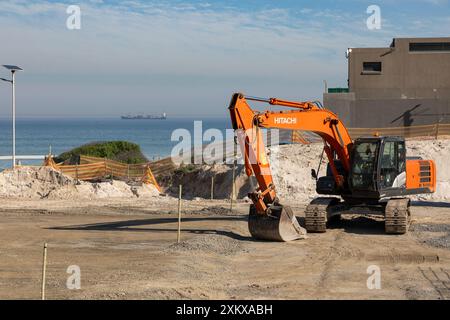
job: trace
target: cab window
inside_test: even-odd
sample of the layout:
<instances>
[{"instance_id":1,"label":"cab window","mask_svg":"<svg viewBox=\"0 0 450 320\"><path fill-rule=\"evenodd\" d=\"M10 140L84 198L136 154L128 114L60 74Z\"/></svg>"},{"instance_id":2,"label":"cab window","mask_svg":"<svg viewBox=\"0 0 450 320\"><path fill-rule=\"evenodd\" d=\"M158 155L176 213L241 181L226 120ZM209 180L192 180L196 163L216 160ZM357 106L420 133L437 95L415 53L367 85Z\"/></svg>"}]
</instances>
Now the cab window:
<instances>
[{"instance_id":1,"label":"cab window","mask_svg":"<svg viewBox=\"0 0 450 320\"><path fill-rule=\"evenodd\" d=\"M357 189L368 190L375 190L374 177L375 177L376 163L378 155L378 143L374 142L363 142L356 145L353 152L353 162L351 183L353 188Z\"/></svg>"},{"instance_id":2,"label":"cab window","mask_svg":"<svg viewBox=\"0 0 450 320\"><path fill-rule=\"evenodd\" d=\"M394 141L385 142L381 159L380 172L380 183L382 188L401 187L404 183L405 178L406 180L406 175L404 174L406 161L405 156L405 147L404 142Z\"/></svg>"}]
</instances>

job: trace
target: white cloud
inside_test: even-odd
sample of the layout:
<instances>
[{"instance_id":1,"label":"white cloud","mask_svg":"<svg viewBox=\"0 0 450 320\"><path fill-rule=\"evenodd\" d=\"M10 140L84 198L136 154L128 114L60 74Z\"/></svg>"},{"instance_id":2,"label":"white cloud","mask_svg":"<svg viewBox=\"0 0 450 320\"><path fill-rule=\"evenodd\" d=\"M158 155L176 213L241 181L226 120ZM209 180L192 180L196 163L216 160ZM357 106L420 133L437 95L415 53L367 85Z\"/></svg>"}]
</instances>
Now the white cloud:
<instances>
[{"instance_id":1,"label":"white cloud","mask_svg":"<svg viewBox=\"0 0 450 320\"><path fill-rule=\"evenodd\" d=\"M295 17L286 9L261 9L250 12L231 8L218 10L208 3L193 5L187 2L175 5L136 1L123 1L118 6L99 1L85 1L80 3L82 14L82 31L70 31L65 28L66 4L41 1L31 5L25 1L0 1L0 16L2 20L0 39L15 39L2 48L2 61L20 64L27 68L21 79L28 90L23 97L29 111L35 109L35 103L48 113L65 113L64 106L73 111L74 107L87 106L81 112L93 112L88 104L95 103L99 107L98 112L121 113L123 105L127 103L141 108L146 105L164 105L175 110L186 106L197 113L222 113L229 95L237 89L256 95L278 95L287 98L306 99L321 98L322 80L327 79L330 85L346 85L346 63L344 55L346 47L367 46L387 46L400 27L388 24L381 32L371 33L365 29L365 11L355 17L351 13L342 11L308 11L306 16Z\"/></svg>"}]
</instances>

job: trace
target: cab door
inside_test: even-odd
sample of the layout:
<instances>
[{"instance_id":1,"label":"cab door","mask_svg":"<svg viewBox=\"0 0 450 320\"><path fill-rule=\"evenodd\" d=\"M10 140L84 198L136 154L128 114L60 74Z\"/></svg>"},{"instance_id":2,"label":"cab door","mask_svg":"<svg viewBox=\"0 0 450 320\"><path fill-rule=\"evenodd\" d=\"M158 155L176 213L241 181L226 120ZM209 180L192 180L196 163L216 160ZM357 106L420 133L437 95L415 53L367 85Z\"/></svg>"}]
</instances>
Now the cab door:
<instances>
[{"instance_id":1,"label":"cab door","mask_svg":"<svg viewBox=\"0 0 450 320\"><path fill-rule=\"evenodd\" d=\"M381 150L380 146L381 146L380 139L376 138L362 138L355 141L352 152L351 163L352 162L349 183L353 195L359 197L366 197L370 198L377 197L378 179L377 180L378 172L379 154Z\"/></svg>"},{"instance_id":2,"label":"cab door","mask_svg":"<svg viewBox=\"0 0 450 320\"><path fill-rule=\"evenodd\" d=\"M379 190L404 189L406 186L406 157L405 142L402 140L394 140L386 139L383 143L379 161L380 161L378 172L379 180L378 178Z\"/></svg>"}]
</instances>

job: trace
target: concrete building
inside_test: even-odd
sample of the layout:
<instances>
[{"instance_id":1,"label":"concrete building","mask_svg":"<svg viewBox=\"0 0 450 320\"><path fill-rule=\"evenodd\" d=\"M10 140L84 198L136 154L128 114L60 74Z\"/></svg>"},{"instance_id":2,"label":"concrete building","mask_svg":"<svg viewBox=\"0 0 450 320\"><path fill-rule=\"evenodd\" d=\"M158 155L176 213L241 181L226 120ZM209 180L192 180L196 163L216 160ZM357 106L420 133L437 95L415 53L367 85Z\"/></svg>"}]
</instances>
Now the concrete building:
<instances>
[{"instance_id":1,"label":"concrete building","mask_svg":"<svg viewBox=\"0 0 450 320\"><path fill-rule=\"evenodd\" d=\"M450 38L396 38L388 48L352 48L348 50L348 90L329 89L324 95L324 105L338 114L348 127L394 127L441 123L450 123Z\"/></svg>"}]
</instances>

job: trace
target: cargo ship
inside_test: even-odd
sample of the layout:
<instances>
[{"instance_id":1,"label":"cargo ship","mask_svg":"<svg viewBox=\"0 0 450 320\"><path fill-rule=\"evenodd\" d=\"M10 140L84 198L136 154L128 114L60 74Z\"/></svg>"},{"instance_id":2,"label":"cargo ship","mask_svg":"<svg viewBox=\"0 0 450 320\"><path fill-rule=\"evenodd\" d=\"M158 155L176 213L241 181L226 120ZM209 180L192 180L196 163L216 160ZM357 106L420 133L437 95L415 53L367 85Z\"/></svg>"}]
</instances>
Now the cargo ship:
<instances>
[{"instance_id":1,"label":"cargo ship","mask_svg":"<svg viewBox=\"0 0 450 320\"><path fill-rule=\"evenodd\" d=\"M160 115L131 115L121 116L122 119L129 120L166 120L167 118L167 117L166 113L164 113Z\"/></svg>"}]
</instances>

